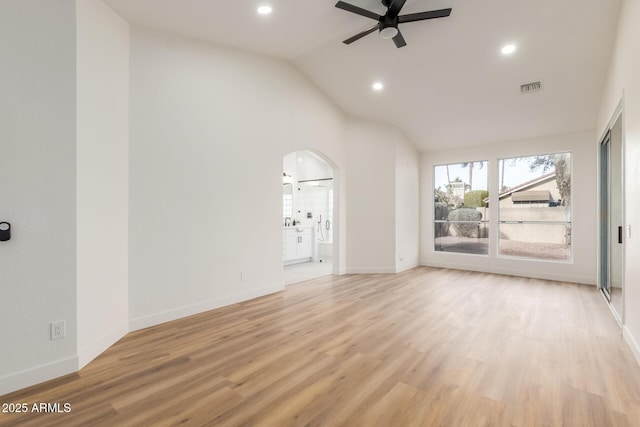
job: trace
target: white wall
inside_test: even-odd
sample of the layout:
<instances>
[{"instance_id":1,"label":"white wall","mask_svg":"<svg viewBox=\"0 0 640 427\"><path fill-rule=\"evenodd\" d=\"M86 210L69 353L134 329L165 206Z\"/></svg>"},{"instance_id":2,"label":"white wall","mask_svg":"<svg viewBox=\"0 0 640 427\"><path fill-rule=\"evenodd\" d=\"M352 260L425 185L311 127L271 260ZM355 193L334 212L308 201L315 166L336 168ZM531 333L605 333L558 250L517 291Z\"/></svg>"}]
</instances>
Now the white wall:
<instances>
[{"instance_id":1,"label":"white wall","mask_svg":"<svg viewBox=\"0 0 640 427\"><path fill-rule=\"evenodd\" d=\"M348 238L357 255L354 266L396 272L398 247L410 254L411 238L397 238L396 203L411 203L411 190L396 199L396 178L416 185L411 172L411 150L401 133L387 126L349 119L287 62L138 28L131 28L98 0L39 0L3 3L0 12L0 47L3 54L2 80L12 84L0 86L0 112L6 120L0 130L3 154L0 158L0 219L14 224L14 240L0 245L2 279L1 320L12 327L1 329L0 394L77 370L128 331L283 289L281 224L282 156L295 150L313 150L334 168L335 213L334 235L334 273L347 271L347 223L359 225L377 211L374 233L357 232ZM58 320L67 321L66 339L49 341L49 322ZM347 199L348 170L353 169L352 199ZM395 178L397 164L408 168ZM375 190L368 180L381 184ZM354 207L347 222L348 206Z\"/></svg>"},{"instance_id":2,"label":"white wall","mask_svg":"<svg viewBox=\"0 0 640 427\"><path fill-rule=\"evenodd\" d=\"M473 270L590 284L596 284L597 203L596 198L597 174L596 152L593 147L595 132L582 132L573 134L559 135L536 139L473 147L462 150L453 150L423 153L421 163L421 238L420 255L422 265ZM489 256L441 252L434 251L433 241L433 166L444 164L472 161L489 160L489 194L495 194L498 187L498 167L496 159L557 152L572 151L572 204L573 210L572 239L573 261L568 263L508 259L496 257L497 245L495 234L491 229L495 230L497 214L497 203L490 204Z\"/></svg>"},{"instance_id":3,"label":"white wall","mask_svg":"<svg viewBox=\"0 0 640 427\"><path fill-rule=\"evenodd\" d=\"M396 143L402 136L397 130L386 126L367 121L354 119L349 122L345 137L347 149L347 194L348 198L347 219L349 228L347 234L347 273L393 273L396 268L395 213L395 189Z\"/></svg>"},{"instance_id":4,"label":"white wall","mask_svg":"<svg viewBox=\"0 0 640 427\"><path fill-rule=\"evenodd\" d=\"M282 248L282 162L284 154L303 149L312 149L324 153L339 169L338 181L344 175L343 130L345 120L341 112L285 62L192 40L131 27L130 156L130 223L129 296L131 327L135 329L283 289Z\"/></svg>"},{"instance_id":5,"label":"white wall","mask_svg":"<svg viewBox=\"0 0 640 427\"><path fill-rule=\"evenodd\" d=\"M77 291L78 351L80 367L86 364L128 332L128 146L129 38L129 25L99 0L77 0L77 7L77 248Z\"/></svg>"},{"instance_id":6,"label":"white wall","mask_svg":"<svg viewBox=\"0 0 640 427\"><path fill-rule=\"evenodd\" d=\"M73 371L77 368L76 349L76 184L76 95L75 66L76 42L75 5L73 1L55 0L14 1L0 2L0 221L10 221L13 227L12 241L0 242L0 349L0 394ZM50 341L50 321L66 320L66 338Z\"/></svg>"},{"instance_id":7,"label":"white wall","mask_svg":"<svg viewBox=\"0 0 640 427\"><path fill-rule=\"evenodd\" d=\"M419 197L419 154L413 145L405 140L399 139L396 144L395 201L396 259L396 271L398 272L415 267L419 264L419 212L420 208Z\"/></svg>"},{"instance_id":8,"label":"white wall","mask_svg":"<svg viewBox=\"0 0 640 427\"><path fill-rule=\"evenodd\" d=\"M625 246L624 332L624 336L640 364L640 280L640 263L636 260L640 259L640 213L636 200L640 190L640 127L640 69L640 25L640 3L636 0L624 0L621 9L616 43L614 48L610 70L597 124L598 137L604 132L620 100L624 99L623 121L624 135L625 191L625 220L627 226L631 226L632 233Z\"/></svg>"}]
</instances>

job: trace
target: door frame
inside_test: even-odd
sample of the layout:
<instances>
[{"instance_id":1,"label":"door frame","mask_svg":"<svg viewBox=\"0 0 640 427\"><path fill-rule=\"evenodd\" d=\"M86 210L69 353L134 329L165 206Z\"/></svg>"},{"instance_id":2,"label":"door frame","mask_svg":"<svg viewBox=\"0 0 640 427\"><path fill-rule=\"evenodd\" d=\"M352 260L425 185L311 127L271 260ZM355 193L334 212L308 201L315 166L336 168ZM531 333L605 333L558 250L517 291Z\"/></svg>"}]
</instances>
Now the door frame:
<instances>
[{"instance_id":1,"label":"door frame","mask_svg":"<svg viewBox=\"0 0 640 427\"><path fill-rule=\"evenodd\" d=\"M621 262L622 270L622 305L619 313L611 302L611 298L603 283L604 273L608 274L607 280L609 280L610 274L610 264L608 259L604 260L603 246L609 242L603 242L603 227L608 227L608 223L603 225L604 220L602 211L603 205L602 197L604 196L602 187L604 179L603 175L603 144L610 142L611 130L619 118L621 121L622 132L621 137L621 157L620 172L621 176L622 214L623 242L626 242L628 235L626 220L625 173L626 173L625 159L625 136L624 97L622 97L598 141L597 156L597 201L598 205L597 214L598 233L597 234L597 284L598 288L602 293L617 321L621 327L624 323L624 318L626 290L626 245L622 244L622 258ZM607 210L610 210L610 197L607 201ZM605 262L607 262L606 271L602 271ZM610 173L610 165L608 164L606 170ZM606 235L608 240L609 229L606 229ZM608 197L610 192L608 187L606 191ZM607 179L608 185L611 181ZM610 162L610 158L606 159Z\"/></svg>"},{"instance_id":2,"label":"door frame","mask_svg":"<svg viewBox=\"0 0 640 427\"><path fill-rule=\"evenodd\" d=\"M302 147L291 150L288 150L281 155L281 159L290 154L301 151L307 151L317 156L329 166L332 170L333 200L333 221L331 225L332 239L332 275L345 275L346 263L341 257L346 254L346 251L340 249L344 247L346 239L346 234L341 230L342 223L343 207L340 202L342 198L341 181L341 170L337 163L330 157L320 150L312 147Z\"/></svg>"}]
</instances>

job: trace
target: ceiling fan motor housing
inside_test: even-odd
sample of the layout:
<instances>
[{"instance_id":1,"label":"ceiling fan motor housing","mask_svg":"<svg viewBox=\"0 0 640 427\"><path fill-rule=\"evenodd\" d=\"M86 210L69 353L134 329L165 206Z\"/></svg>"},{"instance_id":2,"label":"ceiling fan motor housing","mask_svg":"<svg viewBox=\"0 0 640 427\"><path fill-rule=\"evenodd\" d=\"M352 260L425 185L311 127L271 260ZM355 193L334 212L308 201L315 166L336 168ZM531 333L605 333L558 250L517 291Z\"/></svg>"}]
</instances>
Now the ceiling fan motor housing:
<instances>
[{"instance_id":1,"label":"ceiling fan motor housing","mask_svg":"<svg viewBox=\"0 0 640 427\"><path fill-rule=\"evenodd\" d=\"M381 38L386 39L392 39L397 48L403 47L407 44L398 27L400 23L414 22L450 16L452 8L400 15L399 14L407 0L381 0L382 4L387 8L387 12L382 15L345 2L340 0L334 5L339 8L361 16L376 20L377 24L343 41L346 44L350 44L375 31L378 30Z\"/></svg>"},{"instance_id":2,"label":"ceiling fan motor housing","mask_svg":"<svg viewBox=\"0 0 640 427\"><path fill-rule=\"evenodd\" d=\"M386 39L391 39L397 35L399 31L398 28L398 17L390 17L385 14L380 21L380 34L381 38Z\"/></svg>"}]
</instances>

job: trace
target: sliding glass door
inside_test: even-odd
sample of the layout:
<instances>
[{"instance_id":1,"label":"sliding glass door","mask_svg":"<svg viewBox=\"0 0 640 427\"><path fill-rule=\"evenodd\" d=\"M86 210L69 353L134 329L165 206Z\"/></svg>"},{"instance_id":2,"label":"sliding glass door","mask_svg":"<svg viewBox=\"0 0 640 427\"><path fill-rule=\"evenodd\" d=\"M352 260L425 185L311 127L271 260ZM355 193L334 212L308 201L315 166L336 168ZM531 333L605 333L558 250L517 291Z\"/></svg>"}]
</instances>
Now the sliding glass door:
<instances>
[{"instance_id":1,"label":"sliding glass door","mask_svg":"<svg viewBox=\"0 0 640 427\"><path fill-rule=\"evenodd\" d=\"M622 128L622 115L619 115L600 145L600 281L600 287L615 309L619 316L622 316L623 279L624 243L625 239L623 191L623 151Z\"/></svg>"}]
</instances>

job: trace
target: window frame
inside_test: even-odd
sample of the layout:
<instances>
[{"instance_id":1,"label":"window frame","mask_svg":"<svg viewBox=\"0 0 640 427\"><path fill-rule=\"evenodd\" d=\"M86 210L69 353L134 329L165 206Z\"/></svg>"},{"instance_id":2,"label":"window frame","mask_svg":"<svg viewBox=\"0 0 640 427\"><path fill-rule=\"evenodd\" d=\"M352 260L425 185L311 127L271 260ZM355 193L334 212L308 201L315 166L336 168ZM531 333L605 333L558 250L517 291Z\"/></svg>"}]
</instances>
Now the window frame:
<instances>
[{"instance_id":1,"label":"window frame","mask_svg":"<svg viewBox=\"0 0 640 427\"><path fill-rule=\"evenodd\" d=\"M467 163L483 163L487 170L487 175L485 185L490 195L489 184L490 181L489 176L491 162L488 158L483 160L478 160L446 163L436 164L432 165L432 182L431 197L433 220L432 219L433 244L432 248L434 252L441 253L463 255L482 257L488 258L491 252L490 247L491 231L491 220L484 217L478 221L442 220L436 219L435 185L436 177L436 170L438 167L457 166ZM480 230L482 227L487 237L477 237L477 239L486 239L487 243L486 253L461 252L457 251L449 251L438 249L436 233L437 224L477 224ZM489 207L485 207L485 212L489 213ZM471 187L469 191L475 191Z\"/></svg>"},{"instance_id":2,"label":"window frame","mask_svg":"<svg viewBox=\"0 0 640 427\"><path fill-rule=\"evenodd\" d=\"M502 254L500 249L501 241L501 234L500 229L502 225L516 225L520 224L524 225L528 224L535 225L560 225L569 226L572 234L573 230L573 201L574 195L572 179L569 201L568 221L525 220L502 220L501 217L502 210L499 201L499 193L497 193L496 218L495 229L496 247L496 258L523 261L554 263L565 264L573 264L574 248L573 237L569 244L569 255L567 259L549 259L526 256L508 255ZM549 156L560 154L569 154L571 159L570 171L570 175L573 179L573 162L574 155L573 150L562 150L560 151L505 157L500 157L496 158L496 163L498 170L498 181L495 187L499 187L501 179L501 162L510 160L530 157Z\"/></svg>"}]
</instances>

